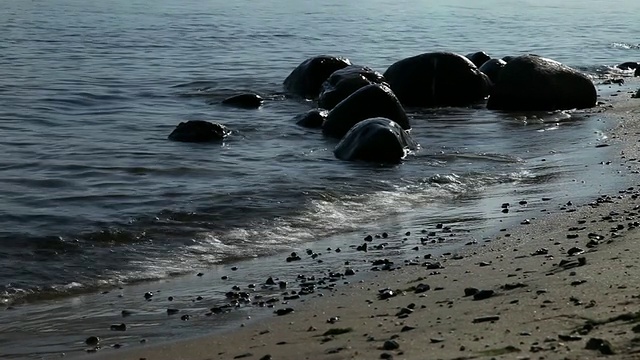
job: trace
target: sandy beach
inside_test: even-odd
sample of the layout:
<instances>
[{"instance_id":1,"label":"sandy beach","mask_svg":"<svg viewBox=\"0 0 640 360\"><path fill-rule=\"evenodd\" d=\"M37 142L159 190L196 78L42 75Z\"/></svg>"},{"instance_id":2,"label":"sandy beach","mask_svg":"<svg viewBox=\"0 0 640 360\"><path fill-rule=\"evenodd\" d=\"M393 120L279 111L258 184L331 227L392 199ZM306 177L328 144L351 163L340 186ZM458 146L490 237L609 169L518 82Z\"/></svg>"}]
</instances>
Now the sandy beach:
<instances>
[{"instance_id":1,"label":"sandy beach","mask_svg":"<svg viewBox=\"0 0 640 360\"><path fill-rule=\"evenodd\" d=\"M335 291L318 291L305 301L278 302L273 310L281 313L226 333L161 345L149 344L85 355L89 359L386 359L594 359L606 356L613 359L640 359L640 244L637 240L640 235L640 183L636 177L640 163L638 146L640 99L632 99L629 92L621 92L613 108L606 106L593 110L593 115L605 110L622 119L609 141L622 142L624 150L606 166L617 167L633 184L617 193L601 194L586 204L559 203L553 199L526 199L547 203L546 209L510 229L501 229L499 235L437 258L425 258L425 254L417 250L415 259L401 264L378 264L380 271L373 272L362 281L350 282L349 276L341 276ZM505 204L506 209L519 204ZM374 245L379 239L374 238L369 245Z\"/></svg>"}]
</instances>

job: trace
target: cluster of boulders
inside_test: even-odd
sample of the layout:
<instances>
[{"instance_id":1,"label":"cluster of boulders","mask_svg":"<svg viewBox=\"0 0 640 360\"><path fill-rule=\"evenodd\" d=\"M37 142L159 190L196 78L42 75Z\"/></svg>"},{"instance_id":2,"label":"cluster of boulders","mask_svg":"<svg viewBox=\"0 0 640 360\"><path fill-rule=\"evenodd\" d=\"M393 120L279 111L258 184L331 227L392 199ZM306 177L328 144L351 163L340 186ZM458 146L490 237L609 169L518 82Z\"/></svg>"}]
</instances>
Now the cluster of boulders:
<instances>
[{"instance_id":1,"label":"cluster of boulders","mask_svg":"<svg viewBox=\"0 0 640 360\"><path fill-rule=\"evenodd\" d=\"M393 64L382 74L366 66L353 65L347 58L328 56L317 56L304 61L294 69L284 81L284 88L290 96L316 101L317 107L294 118L297 124L305 127L320 128L325 136L341 139L334 152L338 159L392 164L401 162L409 151L416 149L417 145L407 132L412 128L404 107L426 107L467 106L486 101L486 107L491 110L514 111L542 111L589 108L596 105L597 93L594 84L589 77L559 62L532 54L494 59L482 51L464 56L449 52L430 52L403 59ZM230 133L223 125L191 121L180 125L168 138L180 141L208 141L222 139ZM256 94L243 94L224 100L223 104L247 108L259 107L264 100ZM640 69L637 62L618 65L622 69Z\"/></svg>"}]
</instances>

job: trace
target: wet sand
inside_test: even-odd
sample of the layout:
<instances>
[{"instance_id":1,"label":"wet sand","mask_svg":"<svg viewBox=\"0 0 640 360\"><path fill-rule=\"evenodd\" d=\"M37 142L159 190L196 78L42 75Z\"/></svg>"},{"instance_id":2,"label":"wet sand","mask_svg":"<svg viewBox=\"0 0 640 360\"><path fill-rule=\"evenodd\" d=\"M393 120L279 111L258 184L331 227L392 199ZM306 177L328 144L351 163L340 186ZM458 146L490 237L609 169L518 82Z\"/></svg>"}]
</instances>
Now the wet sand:
<instances>
[{"instance_id":1,"label":"wet sand","mask_svg":"<svg viewBox=\"0 0 640 360\"><path fill-rule=\"evenodd\" d=\"M549 206L538 214L531 214L514 228L501 230L497 236L436 259L428 259L418 250L415 260L401 264L381 264L377 267L393 269L373 272L359 282L347 276L341 277L335 290L317 291L308 301L278 302L273 310L284 314L249 323L234 331L160 345L152 344L85 355L89 359L433 359L503 358L508 359L586 359L599 358L640 359L640 272L640 214L639 139L640 99L630 99L629 92L621 92L612 108L605 106L592 112L606 111L623 119L609 140L623 143L623 151L606 166L615 167L629 179L630 186L616 193L602 194L585 204L563 203L546 199ZM369 245L373 246L382 240L374 238Z\"/></svg>"}]
</instances>

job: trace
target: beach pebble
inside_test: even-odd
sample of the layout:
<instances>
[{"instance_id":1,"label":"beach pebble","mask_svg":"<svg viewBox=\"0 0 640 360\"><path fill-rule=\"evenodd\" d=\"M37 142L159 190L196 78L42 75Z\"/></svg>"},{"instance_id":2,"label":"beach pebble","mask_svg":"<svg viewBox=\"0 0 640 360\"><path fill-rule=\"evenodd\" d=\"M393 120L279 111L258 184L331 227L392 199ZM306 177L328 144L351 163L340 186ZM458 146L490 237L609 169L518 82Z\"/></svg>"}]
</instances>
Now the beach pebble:
<instances>
[{"instance_id":1,"label":"beach pebble","mask_svg":"<svg viewBox=\"0 0 640 360\"><path fill-rule=\"evenodd\" d=\"M601 353L605 355L611 355L615 354L612 347L610 342L606 340L598 338L592 338L587 341L585 348L589 350L597 350Z\"/></svg>"},{"instance_id":2,"label":"beach pebble","mask_svg":"<svg viewBox=\"0 0 640 360\"><path fill-rule=\"evenodd\" d=\"M473 294L473 299L477 301L487 299L495 295L495 292L492 290L481 290Z\"/></svg>"},{"instance_id":3,"label":"beach pebble","mask_svg":"<svg viewBox=\"0 0 640 360\"><path fill-rule=\"evenodd\" d=\"M382 289L384 290L380 290L378 295L380 300L384 300L397 296L397 293L389 289Z\"/></svg>"},{"instance_id":4,"label":"beach pebble","mask_svg":"<svg viewBox=\"0 0 640 360\"><path fill-rule=\"evenodd\" d=\"M86 344L91 346L95 346L96 345L100 342L100 338L96 336L89 336L85 341Z\"/></svg>"},{"instance_id":5,"label":"beach pebble","mask_svg":"<svg viewBox=\"0 0 640 360\"><path fill-rule=\"evenodd\" d=\"M275 315L276 314L279 316L281 316L294 312L294 309L292 308L286 308L282 309L279 309L275 311Z\"/></svg>"},{"instance_id":6,"label":"beach pebble","mask_svg":"<svg viewBox=\"0 0 640 360\"><path fill-rule=\"evenodd\" d=\"M480 323L485 322L496 321L500 319L501 318L497 315L491 315L489 316L485 316L477 317L473 319L473 323Z\"/></svg>"},{"instance_id":7,"label":"beach pebble","mask_svg":"<svg viewBox=\"0 0 640 360\"><path fill-rule=\"evenodd\" d=\"M584 251L583 249L576 247L571 247L567 252L568 255L571 256L583 253Z\"/></svg>"},{"instance_id":8,"label":"beach pebble","mask_svg":"<svg viewBox=\"0 0 640 360\"><path fill-rule=\"evenodd\" d=\"M345 271L344 275L347 276L351 276L355 275L355 271L353 269L349 268L348 267Z\"/></svg>"},{"instance_id":9,"label":"beach pebble","mask_svg":"<svg viewBox=\"0 0 640 360\"><path fill-rule=\"evenodd\" d=\"M148 300L152 298L153 297L153 293L151 292L147 292L144 294L144 298Z\"/></svg>"},{"instance_id":10,"label":"beach pebble","mask_svg":"<svg viewBox=\"0 0 640 360\"><path fill-rule=\"evenodd\" d=\"M172 315L177 313L181 310L173 308L169 308L168 310L167 308L167 313L168 315Z\"/></svg>"},{"instance_id":11,"label":"beach pebble","mask_svg":"<svg viewBox=\"0 0 640 360\"><path fill-rule=\"evenodd\" d=\"M127 327L126 328L126 324L122 323L123 324L116 325L112 325L110 326L110 330L115 331L126 331Z\"/></svg>"},{"instance_id":12,"label":"beach pebble","mask_svg":"<svg viewBox=\"0 0 640 360\"><path fill-rule=\"evenodd\" d=\"M190 315L186 314L184 315L182 315L180 319L183 321L186 321L190 319Z\"/></svg>"},{"instance_id":13,"label":"beach pebble","mask_svg":"<svg viewBox=\"0 0 640 360\"><path fill-rule=\"evenodd\" d=\"M464 295L465 297L472 296L478 293L480 290L476 288L471 288L465 288L464 291Z\"/></svg>"},{"instance_id":14,"label":"beach pebble","mask_svg":"<svg viewBox=\"0 0 640 360\"><path fill-rule=\"evenodd\" d=\"M272 356L268 354L260 358L260 360L272 360Z\"/></svg>"},{"instance_id":15,"label":"beach pebble","mask_svg":"<svg viewBox=\"0 0 640 360\"><path fill-rule=\"evenodd\" d=\"M430 285L421 283L416 286L414 291L416 294L425 292L429 290L430 290Z\"/></svg>"},{"instance_id":16,"label":"beach pebble","mask_svg":"<svg viewBox=\"0 0 640 360\"><path fill-rule=\"evenodd\" d=\"M384 342L383 347L384 350L395 350L400 348L400 347L399 343L394 340L388 340Z\"/></svg>"}]
</instances>

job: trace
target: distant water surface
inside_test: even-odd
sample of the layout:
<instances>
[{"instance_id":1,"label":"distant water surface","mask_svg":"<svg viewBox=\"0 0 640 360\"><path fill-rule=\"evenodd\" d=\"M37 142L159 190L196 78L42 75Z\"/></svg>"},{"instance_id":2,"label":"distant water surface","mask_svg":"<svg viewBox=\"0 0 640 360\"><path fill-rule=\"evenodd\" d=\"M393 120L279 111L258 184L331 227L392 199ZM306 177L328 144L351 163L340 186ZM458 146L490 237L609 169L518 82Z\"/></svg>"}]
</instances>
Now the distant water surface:
<instances>
[{"instance_id":1,"label":"distant water surface","mask_svg":"<svg viewBox=\"0 0 640 360\"><path fill-rule=\"evenodd\" d=\"M465 53L483 50L495 57L531 52L553 58L590 74L596 82L610 75L631 75L611 68L617 63L640 60L638 28L639 1L537 1L491 0L473 3L461 0L433 1L218 1L132 0L90 1L68 0L28 1L0 0L0 273L0 297L7 303L92 291L101 286L156 279L208 268L216 264L286 251L305 243L399 219L416 228L447 219L478 230L500 214L500 196L516 191L539 198L543 194L566 194L564 186L587 179L584 186L571 192L586 197L609 186L596 181L603 170L596 166L610 154L594 145L607 140L607 124L601 117L569 112L530 114L502 114L481 108L408 109L420 149L399 166L383 167L338 161L331 153L336 143L315 131L297 127L291 119L314 105L284 97L280 83L305 58L321 54L340 55L383 72L394 61L424 52L443 50ZM219 121L234 131L222 144L189 144L169 142L166 138L177 123L192 119ZM268 100L259 110L241 110L220 106L221 99L246 91L258 92Z\"/></svg>"}]
</instances>

